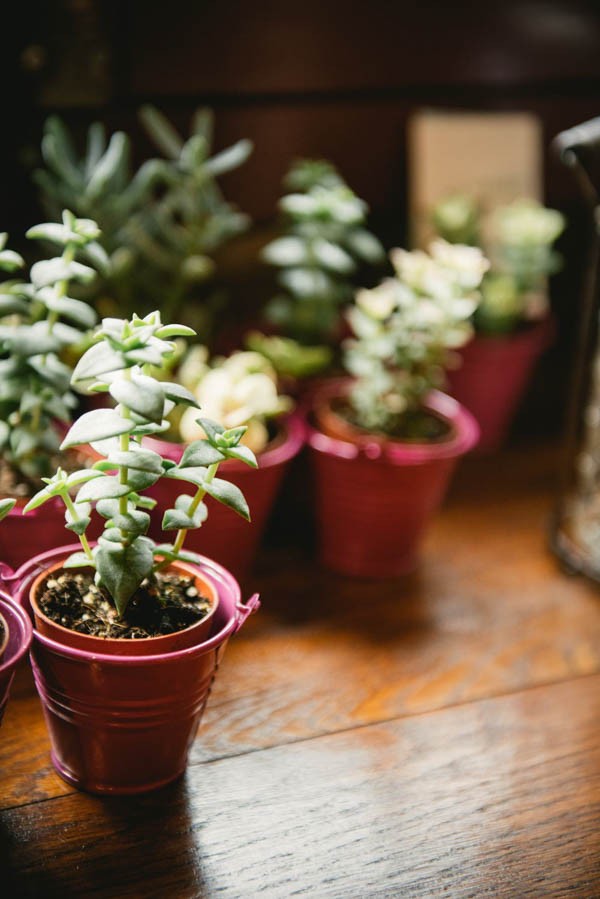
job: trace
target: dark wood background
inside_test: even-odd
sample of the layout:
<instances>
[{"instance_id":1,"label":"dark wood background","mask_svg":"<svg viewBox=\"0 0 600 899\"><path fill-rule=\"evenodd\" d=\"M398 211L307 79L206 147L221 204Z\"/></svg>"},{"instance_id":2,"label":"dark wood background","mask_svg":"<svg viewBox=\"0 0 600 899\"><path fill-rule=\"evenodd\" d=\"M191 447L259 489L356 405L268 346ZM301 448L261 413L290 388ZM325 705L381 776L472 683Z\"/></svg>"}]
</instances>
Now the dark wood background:
<instances>
[{"instance_id":1,"label":"dark wood background","mask_svg":"<svg viewBox=\"0 0 600 899\"><path fill-rule=\"evenodd\" d=\"M425 106L439 108L529 110L542 118L546 147L555 133L600 113L600 4L591 0L555 0L499 3L393 2L374 0L365 5L335 0L292 2L227 0L151 2L105 0L55 0L20 4L5 55L6 118L2 154L2 228L19 234L40 215L28 173L35 162L43 120L50 110L58 109L78 134L99 116L112 128L125 127L132 135L140 159L152 152L136 121L136 110L143 101L154 101L185 130L191 112L199 103L211 105L217 114L217 146L222 146L244 135L256 143L251 161L223 182L228 197L250 213L260 227L272 221L283 174L294 156L324 156L334 161L353 188L371 204L373 227L389 246L403 243L406 235L406 124L412 112ZM547 151L545 163L546 202L565 211L571 225L559 244L567 262L551 288L560 327L558 342L540 366L516 428L522 432L556 433L561 428L574 349L574 335L587 247L587 216L574 182Z\"/></svg>"}]
</instances>

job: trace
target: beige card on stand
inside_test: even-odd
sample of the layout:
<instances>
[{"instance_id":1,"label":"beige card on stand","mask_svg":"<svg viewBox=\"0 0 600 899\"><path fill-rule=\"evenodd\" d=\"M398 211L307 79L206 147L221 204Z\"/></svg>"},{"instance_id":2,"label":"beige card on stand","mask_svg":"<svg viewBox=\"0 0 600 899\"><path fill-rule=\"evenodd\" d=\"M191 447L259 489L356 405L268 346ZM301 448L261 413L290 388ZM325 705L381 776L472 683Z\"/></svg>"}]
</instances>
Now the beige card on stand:
<instances>
[{"instance_id":1,"label":"beige card on stand","mask_svg":"<svg viewBox=\"0 0 600 899\"><path fill-rule=\"evenodd\" d=\"M466 193L476 196L484 211L522 197L542 200L543 166L541 121L532 113L493 113L423 110L411 116L408 128L409 231L412 246L426 246L432 235L430 217L432 207L443 197L457 193Z\"/></svg>"}]
</instances>

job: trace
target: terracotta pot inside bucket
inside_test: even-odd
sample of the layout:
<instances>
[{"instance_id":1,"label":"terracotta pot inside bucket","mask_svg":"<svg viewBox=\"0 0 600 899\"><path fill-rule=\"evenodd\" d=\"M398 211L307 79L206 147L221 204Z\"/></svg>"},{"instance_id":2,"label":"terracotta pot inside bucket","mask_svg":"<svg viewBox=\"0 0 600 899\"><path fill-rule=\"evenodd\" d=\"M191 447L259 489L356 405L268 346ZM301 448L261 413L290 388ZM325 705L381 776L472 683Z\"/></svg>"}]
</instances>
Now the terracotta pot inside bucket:
<instances>
[{"instance_id":1,"label":"terracotta pot inside bucket","mask_svg":"<svg viewBox=\"0 0 600 899\"><path fill-rule=\"evenodd\" d=\"M136 639L106 639L80 633L64 627L44 614L35 598L39 596L48 580L59 576L65 571L60 561L38 574L31 586L29 598L34 618L36 631L62 644L88 651L116 655L152 655L176 650L196 645L207 638L212 628L214 616L218 606L219 598L216 588L208 579L202 577L195 566L182 562L174 562L165 571L175 571L194 578L194 582L199 594L210 600L211 606L207 615L192 626L167 635Z\"/></svg>"}]
</instances>

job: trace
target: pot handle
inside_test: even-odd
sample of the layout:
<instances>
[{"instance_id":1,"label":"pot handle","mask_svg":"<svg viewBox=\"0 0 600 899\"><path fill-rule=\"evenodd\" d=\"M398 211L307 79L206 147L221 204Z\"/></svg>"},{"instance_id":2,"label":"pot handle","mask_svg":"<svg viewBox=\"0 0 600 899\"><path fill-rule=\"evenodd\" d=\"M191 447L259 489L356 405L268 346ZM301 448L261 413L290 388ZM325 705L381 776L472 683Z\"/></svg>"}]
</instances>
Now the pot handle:
<instances>
[{"instance_id":1,"label":"pot handle","mask_svg":"<svg viewBox=\"0 0 600 899\"><path fill-rule=\"evenodd\" d=\"M15 572L6 562L0 562L0 589L5 590L8 594L12 596L15 589L17 589L19 585L19 581Z\"/></svg>"},{"instance_id":2,"label":"pot handle","mask_svg":"<svg viewBox=\"0 0 600 899\"><path fill-rule=\"evenodd\" d=\"M237 633L249 616L257 611L260 607L260 601L259 594L255 592L245 604L240 601L236 602L236 609L238 613L236 627L234 633Z\"/></svg>"}]
</instances>

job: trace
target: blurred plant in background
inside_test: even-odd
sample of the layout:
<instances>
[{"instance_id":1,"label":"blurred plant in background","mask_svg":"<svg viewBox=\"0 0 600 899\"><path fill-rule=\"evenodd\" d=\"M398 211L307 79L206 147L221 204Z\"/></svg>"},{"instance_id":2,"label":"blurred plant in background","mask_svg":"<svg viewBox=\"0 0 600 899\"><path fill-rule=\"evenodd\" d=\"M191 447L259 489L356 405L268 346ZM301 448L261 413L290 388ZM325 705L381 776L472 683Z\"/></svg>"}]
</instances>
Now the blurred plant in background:
<instances>
[{"instance_id":1,"label":"blurred plant in background","mask_svg":"<svg viewBox=\"0 0 600 899\"><path fill-rule=\"evenodd\" d=\"M475 198L468 195L456 194L443 198L434 208L432 214L433 223L438 236L450 243L477 246L480 242L480 226L481 210Z\"/></svg>"},{"instance_id":2,"label":"blurred plant in background","mask_svg":"<svg viewBox=\"0 0 600 899\"><path fill-rule=\"evenodd\" d=\"M71 369L65 361L64 351L83 342L86 334L96 321L96 315L91 307L69 295L75 283L91 283L96 277L96 270L80 260L92 261L105 273L108 261L98 241L101 233L93 220L76 218L70 211L64 210L61 223L51 222L31 227L26 237L62 247L61 255L39 261L31 267L30 281L8 280L0 284L0 453L3 462L2 482L17 494L25 494L41 478L50 474L62 439L62 426L72 420L76 399L70 388ZM23 267L24 262L19 255L5 248L6 234L0 236L0 269L11 273Z\"/></svg>"},{"instance_id":3,"label":"blurred plant in background","mask_svg":"<svg viewBox=\"0 0 600 899\"><path fill-rule=\"evenodd\" d=\"M548 313L547 278L560 267L560 255L553 250L553 245L565 228L565 220L560 212L545 207L533 200L518 200L505 206L497 207L486 217L475 199L467 195L454 195L442 199L432 211L432 220L438 234L450 243L465 243L482 247L491 261L491 269L485 277L481 286L482 300L475 314L475 325L477 332L485 334L510 334L524 323L542 318Z\"/></svg>"},{"instance_id":4,"label":"blurred plant in background","mask_svg":"<svg viewBox=\"0 0 600 899\"><path fill-rule=\"evenodd\" d=\"M278 270L277 281L281 291L268 303L267 316L283 335L306 345L327 343L339 338L340 312L342 306L350 301L364 267L379 267L385 262L385 254L379 240L366 229L367 205L352 192L331 163L320 160L300 160L293 164L284 181L284 187L290 192L280 200L279 206L282 217L282 235L263 248L263 259Z\"/></svg>"},{"instance_id":5,"label":"blurred plant in background","mask_svg":"<svg viewBox=\"0 0 600 899\"><path fill-rule=\"evenodd\" d=\"M347 314L354 336L345 342L344 366L356 379L349 396L351 421L365 429L403 438L431 438L439 435L431 431L433 417L423 414L423 405L428 392L444 384L444 372L453 351L466 343L473 334L471 319L481 299L479 285L490 264L478 248L451 244L438 239L432 243L429 252L392 250L390 256L396 274L373 289L357 291L355 303Z\"/></svg>"},{"instance_id":6,"label":"blurred plant in background","mask_svg":"<svg viewBox=\"0 0 600 899\"><path fill-rule=\"evenodd\" d=\"M215 311L227 300L214 257L220 247L249 227L250 219L225 200L216 179L243 164L252 152L252 144L245 139L212 156L213 120L211 110L198 109L193 118L191 135L187 140L180 136L167 119L152 106L142 107L139 118L164 158L150 159L132 174L130 138L123 132L116 132L107 140L104 125L95 122L89 129L85 154L78 158L73 139L56 116L47 120L41 149L46 168L34 172L46 208L52 216L67 205L78 215L92 217L101 225L103 246L111 259L110 275L87 295L103 314L128 315L160 307L167 318L181 317L207 336L213 325Z\"/></svg>"},{"instance_id":7,"label":"blurred plant in background","mask_svg":"<svg viewBox=\"0 0 600 899\"><path fill-rule=\"evenodd\" d=\"M262 354L271 364L279 376L285 379L299 380L319 374L329 367L333 360L333 350L327 345L305 346L292 339L278 335L266 335L257 331L250 331L245 338L245 343L248 349Z\"/></svg>"}]
</instances>

